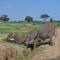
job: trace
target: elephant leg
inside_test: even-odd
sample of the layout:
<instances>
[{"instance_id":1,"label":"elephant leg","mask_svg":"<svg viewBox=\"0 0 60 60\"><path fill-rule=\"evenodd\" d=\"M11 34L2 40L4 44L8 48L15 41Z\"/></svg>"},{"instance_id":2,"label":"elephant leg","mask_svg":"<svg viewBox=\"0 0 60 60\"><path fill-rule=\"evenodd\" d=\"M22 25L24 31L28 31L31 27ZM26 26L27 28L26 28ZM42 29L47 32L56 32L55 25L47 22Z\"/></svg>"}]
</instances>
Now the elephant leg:
<instances>
[{"instance_id":1,"label":"elephant leg","mask_svg":"<svg viewBox=\"0 0 60 60\"><path fill-rule=\"evenodd\" d=\"M52 39L52 35L49 36L50 41L49 39L49 44L52 46L55 44Z\"/></svg>"},{"instance_id":2,"label":"elephant leg","mask_svg":"<svg viewBox=\"0 0 60 60\"><path fill-rule=\"evenodd\" d=\"M34 42L34 50L37 46L38 42L38 38L36 38Z\"/></svg>"}]
</instances>

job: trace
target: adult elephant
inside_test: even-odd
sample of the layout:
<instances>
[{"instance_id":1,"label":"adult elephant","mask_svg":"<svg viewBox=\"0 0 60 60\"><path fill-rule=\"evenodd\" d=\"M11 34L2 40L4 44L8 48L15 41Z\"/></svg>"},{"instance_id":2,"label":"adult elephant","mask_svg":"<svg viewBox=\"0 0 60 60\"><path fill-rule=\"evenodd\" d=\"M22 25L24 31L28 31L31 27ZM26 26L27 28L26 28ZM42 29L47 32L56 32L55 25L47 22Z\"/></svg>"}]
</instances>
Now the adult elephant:
<instances>
[{"instance_id":1,"label":"adult elephant","mask_svg":"<svg viewBox=\"0 0 60 60\"><path fill-rule=\"evenodd\" d=\"M47 22L46 24L45 22L41 28L32 30L29 34L29 38L27 39L26 39L25 43L28 48L31 44L33 48L36 48L38 44L41 44L43 40L44 43L48 38L50 40L48 42L52 47L53 43L53 38L55 35L55 28L56 28L54 24L51 22Z\"/></svg>"}]
</instances>

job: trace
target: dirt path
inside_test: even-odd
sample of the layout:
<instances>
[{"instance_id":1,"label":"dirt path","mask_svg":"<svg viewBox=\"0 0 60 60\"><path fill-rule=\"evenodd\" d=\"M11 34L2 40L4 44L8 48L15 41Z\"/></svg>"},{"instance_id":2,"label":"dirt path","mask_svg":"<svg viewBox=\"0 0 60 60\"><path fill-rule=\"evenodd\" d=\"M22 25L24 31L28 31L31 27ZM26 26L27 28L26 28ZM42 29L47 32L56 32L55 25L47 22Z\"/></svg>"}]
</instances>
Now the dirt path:
<instances>
[{"instance_id":1,"label":"dirt path","mask_svg":"<svg viewBox=\"0 0 60 60\"><path fill-rule=\"evenodd\" d=\"M60 29L57 29L57 36L55 40L55 45L53 46L46 45L43 47L47 47L46 48L42 54L35 55L31 60L60 60Z\"/></svg>"}]
</instances>

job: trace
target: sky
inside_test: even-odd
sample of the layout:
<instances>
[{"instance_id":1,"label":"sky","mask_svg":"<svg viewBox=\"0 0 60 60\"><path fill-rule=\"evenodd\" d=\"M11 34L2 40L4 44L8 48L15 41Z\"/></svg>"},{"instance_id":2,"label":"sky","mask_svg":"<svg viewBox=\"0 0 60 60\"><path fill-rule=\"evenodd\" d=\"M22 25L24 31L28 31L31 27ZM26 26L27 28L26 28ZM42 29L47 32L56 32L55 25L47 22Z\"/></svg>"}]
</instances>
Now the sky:
<instances>
[{"instance_id":1,"label":"sky","mask_svg":"<svg viewBox=\"0 0 60 60\"><path fill-rule=\"evenodd\" d=\"M40 15L42 14L46 14L50 15L53 19L59 20L60 18L60 0L0 0L0 15L5 15L5 14L9 16L11 20L24 20L26 16L31 16L35 19L33 20L40 20Z\"/></svg>"}]
</instances>

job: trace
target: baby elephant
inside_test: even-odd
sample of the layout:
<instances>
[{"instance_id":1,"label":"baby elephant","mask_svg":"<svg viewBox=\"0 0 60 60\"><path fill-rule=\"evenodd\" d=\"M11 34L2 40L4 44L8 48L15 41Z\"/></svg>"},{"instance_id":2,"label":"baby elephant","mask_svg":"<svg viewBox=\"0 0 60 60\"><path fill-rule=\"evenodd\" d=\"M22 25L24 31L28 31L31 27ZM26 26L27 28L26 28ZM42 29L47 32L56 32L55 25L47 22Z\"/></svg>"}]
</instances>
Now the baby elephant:
<instances>
[{"instance_id":1,"label":"baby elephant","mask_svg":"<svg viewBox=\"0 0 60 60\"><path fill-rule=\"evenodd\" d=\"M8 42L9 41L13 41L18 44L23 44L25 41L26 36L23 34L19 34L16 32L12 32L14 33L9 33L7 37Z\"/></svg>"}]
</instances>

